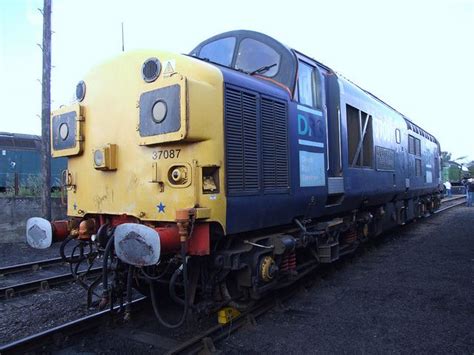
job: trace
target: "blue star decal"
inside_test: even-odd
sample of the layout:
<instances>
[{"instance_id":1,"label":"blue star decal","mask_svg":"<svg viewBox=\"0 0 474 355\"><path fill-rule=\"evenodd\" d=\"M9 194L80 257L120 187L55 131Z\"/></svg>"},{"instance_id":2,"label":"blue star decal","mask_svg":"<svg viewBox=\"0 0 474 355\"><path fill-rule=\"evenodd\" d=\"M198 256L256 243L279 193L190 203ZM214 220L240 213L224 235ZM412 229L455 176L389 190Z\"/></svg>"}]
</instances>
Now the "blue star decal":
<instances>
[{"instance_id":1,"label":"blue star decal","mask_svg":"<svg viewBox=\"0 0 474 355\"><path fill-rule=\"evenodd\" d=\"M166 206L161 202L160 201L159 205L155 206L158 208L158 212L161 213L165 213L165 208Z\"/></svg>"}]
</instances>

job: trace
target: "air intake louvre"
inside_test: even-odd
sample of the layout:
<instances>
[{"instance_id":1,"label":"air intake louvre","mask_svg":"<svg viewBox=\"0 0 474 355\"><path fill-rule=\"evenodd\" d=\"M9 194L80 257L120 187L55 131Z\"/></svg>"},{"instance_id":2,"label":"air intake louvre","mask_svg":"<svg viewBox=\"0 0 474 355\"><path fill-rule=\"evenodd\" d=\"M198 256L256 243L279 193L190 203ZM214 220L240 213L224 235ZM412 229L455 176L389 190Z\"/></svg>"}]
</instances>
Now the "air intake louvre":
<instances>
[{"instance_id":1,"label":"air intake louvre","mask_svg":"<svg viewBox=\"0 0 474 355\"><path fill-rule=\"evenodd\" d=\"M261 121L262 143L263 167L263 185L265 190L282 189L288 188L288 160L287 153L288 149L287 142L287 112L285 103L272 100L266 98L262 98L261 105Z\"/></svg>"},{"instance_id":2,"label":"air intake louvre","mask_svg":"<svg viewBox=\"0 0 474 355\"><path fill-rule=\"evenodd\" d=\"M229 194L259 194L262 187L266 191L276 191L287 190L289 185L288 180L287 108L286 103L263 97L259 97L257 93L244 91L231 87L227 87L225 94L226 155L227 167L227 189ZM260 155L264 159L261 164Z\"/></svg>"},{"instance_id":3,"label":"air intake louvre","mask_svg":"<svg viewBox=\"0 0 474 355\"><path fill-rule=\"evenodd\" d=\"M257 192L259 188L258 171L257 128L257 97L254 93L249 93L227 88L225 98L226 133L227 151L227 183L229 192Z\"/></svg>"}]
</instances>

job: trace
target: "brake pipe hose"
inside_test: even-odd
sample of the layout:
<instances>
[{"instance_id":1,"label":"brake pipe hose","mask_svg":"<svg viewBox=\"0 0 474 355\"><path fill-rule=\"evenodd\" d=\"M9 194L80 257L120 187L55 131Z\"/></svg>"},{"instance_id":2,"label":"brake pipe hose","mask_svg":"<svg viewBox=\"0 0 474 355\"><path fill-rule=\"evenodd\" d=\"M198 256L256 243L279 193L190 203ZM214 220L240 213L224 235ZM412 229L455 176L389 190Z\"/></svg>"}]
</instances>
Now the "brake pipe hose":
<instances>
[{"instance_id":1,"label":"brake pipe hose","mask_svg":"<svg viewBox=\"0 0 474 355\"><path fill-rule=\"evenodd\" d=\"M114 243L114 235L112 235L108 241L104 252L104 256L102 269L103 283L103 289L104 287L103 293L103 297L107 298L108 296L108 261L110 252Z\"/></svg>"},{"instance_id":2,"label":"brake pipe hose","mask_svg":"<svg viewBox=\"0 0 474 355\"><path fill-rule=\"evenodd\" d=\"M183 262L183 275L184 297L184 306L182 315L178 322L173 324L168 322L164 320L158 308L155 291L154 285L153 281L149 281L150 285L151 299L154 312L159 322L165 327L174 329L179 327L183 325L187 317L189 309L189 295L188 278L188 274L186 252L186 242L181 242L181 254Z\"/></svg>"}]
</instances>

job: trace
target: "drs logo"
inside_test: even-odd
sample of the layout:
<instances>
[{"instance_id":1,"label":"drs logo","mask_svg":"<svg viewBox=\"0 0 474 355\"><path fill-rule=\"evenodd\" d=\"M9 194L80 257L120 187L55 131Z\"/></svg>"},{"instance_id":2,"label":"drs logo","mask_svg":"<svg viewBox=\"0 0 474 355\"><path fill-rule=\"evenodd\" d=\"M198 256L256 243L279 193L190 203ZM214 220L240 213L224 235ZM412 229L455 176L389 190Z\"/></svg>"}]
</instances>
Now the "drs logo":
<instances>
[{"instance_id":1,"label":"drs logo","mask_svg":"<svg viewBox=\"0 0 474 355\"><path fill-rule=\"evenodd\" d=\"M298 113L298 134L301 136L305 136L314 138L319 139L324 139L324 129L322 119L318 118L313 115L309 114Z\"/></svg>"}]
</instances>

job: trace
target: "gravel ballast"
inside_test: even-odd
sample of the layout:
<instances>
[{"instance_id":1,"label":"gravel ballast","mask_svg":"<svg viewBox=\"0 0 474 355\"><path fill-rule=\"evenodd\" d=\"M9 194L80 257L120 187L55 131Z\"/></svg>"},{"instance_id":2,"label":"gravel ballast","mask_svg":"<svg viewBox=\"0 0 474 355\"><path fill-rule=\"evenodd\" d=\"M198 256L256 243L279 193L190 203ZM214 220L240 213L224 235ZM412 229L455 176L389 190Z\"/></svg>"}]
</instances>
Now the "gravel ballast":
<instances>
[{"instance_id":1,"label":"gravel ballast","mask_svg":"<svg viewBox=\"0 0 474 355\"><path fill-rule=\"evenodd\" d=\"M279 353L472 353L474 349L474 225L474 208L458 207L398 229L365 252L338 265L337 270L324 277L316 275L314 285L285 303L283 308L275 309L257 319L257 325L245 327L216 345L220 352L226 354ZM56 289L1 302L0 338L3 343L56 326L90 313L85 307L85 291L75 284ZM92 352L113 353L119 349L124 353L159 353L159 347L152 348L133 341L111 344L91 341L91 346L82 347ZM37 260L44 259L45 255L31 249L11 247L0 251L3 265L15 263L15 249L21 262L29 261L28 254ZM192 327L197 334L204 329L191 321L182 331L187 334ZM153 334L156 326L152 320L144 330ZM109 339L113 339L111 331L104 329ZM181 332L164 330L171 336ZM69 347L68 354L77 352Z\"/></svg>"},{"instance_id":2,"label":"gravel ballast","mask_svg":"<svg viewBox=\"0 0 474 355\"><path fill-rule=\"evenodd\" d=\"M232 335L217 347L224 353L233 354L270 353L474 353L474 208L458 207L404 227L394 232L396 238L391 237L376 248L344 264L343 269L332 273L329 278L320 280L309 291L299 293L297 297L286 303L284 310L273 310L257 320L257 326L247 328Z\"/></svg>"}]
</instances>

